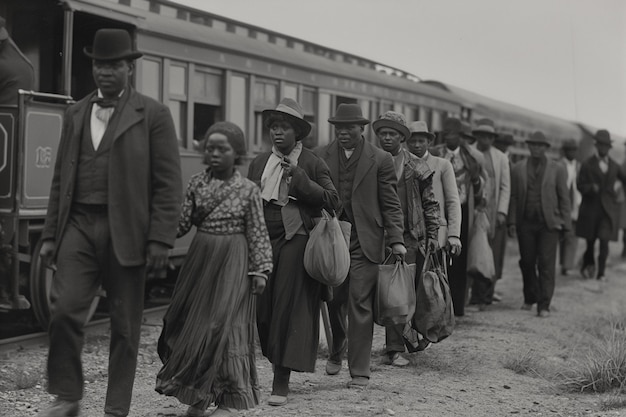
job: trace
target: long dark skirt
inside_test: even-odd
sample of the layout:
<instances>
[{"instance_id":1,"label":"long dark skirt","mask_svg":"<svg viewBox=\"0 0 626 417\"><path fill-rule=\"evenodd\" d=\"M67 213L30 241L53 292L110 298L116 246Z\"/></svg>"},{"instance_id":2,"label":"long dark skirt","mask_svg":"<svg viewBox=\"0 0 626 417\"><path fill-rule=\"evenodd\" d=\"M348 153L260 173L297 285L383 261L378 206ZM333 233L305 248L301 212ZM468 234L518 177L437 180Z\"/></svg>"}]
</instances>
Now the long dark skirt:
<instances>
[{"instance_id":1,"label":"long dark skirt","mask_svg":"<svg viewBox=\"0 0 626 417\"><path fill-rule=\"evenodd\" d=\"M162 394L176 397L181 403L205 407L213 402L237 409L252 408L259 403L260 395L255 360L255 299L251 292L250 280L248 276L248 248L244 234L218 235L198 232L193 240L177 281L171 304L164 318L164 327L158 343L158 352L164 364L157 377L156 390Z\"/></svg>"},{"instance_id":2,"label":"long dark skirt","mask_svg":"<svg viewBox=\"0 0 626 417\"><path fill-rule=\"evenodd\" d=\"M314 372L319 341L320 299L322 286L307 274L303 265L304 250L309 236L296 235L290 240L285 240L285 233L282 220L268 218L266 210L266 222L272 245L274 269L264 293L257 299L257 321L259 336L263 354L273 364L303 372Z\"/></svg>"}]
</instances>

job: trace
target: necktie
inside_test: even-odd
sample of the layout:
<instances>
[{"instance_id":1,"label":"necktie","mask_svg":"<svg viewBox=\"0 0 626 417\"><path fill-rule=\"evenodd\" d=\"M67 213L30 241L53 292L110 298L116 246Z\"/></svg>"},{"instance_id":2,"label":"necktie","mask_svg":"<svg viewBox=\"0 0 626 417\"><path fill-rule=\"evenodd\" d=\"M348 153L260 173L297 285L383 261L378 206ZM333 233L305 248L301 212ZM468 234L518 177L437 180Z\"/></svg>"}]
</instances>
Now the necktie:
<instances>
[{"instance_id":1,"label":"necktie","mask_svg":"<svg viewBox=\"0 0 626 417\"><path fill-rule=\"evenodd\" d=\"M95 112L96 117L100 120L107 126L110 119L114 111L118 101L117 99L108 99L101 97L95 96L91 98L90 102L97 105Z\"/></svg>"}]
</instances>

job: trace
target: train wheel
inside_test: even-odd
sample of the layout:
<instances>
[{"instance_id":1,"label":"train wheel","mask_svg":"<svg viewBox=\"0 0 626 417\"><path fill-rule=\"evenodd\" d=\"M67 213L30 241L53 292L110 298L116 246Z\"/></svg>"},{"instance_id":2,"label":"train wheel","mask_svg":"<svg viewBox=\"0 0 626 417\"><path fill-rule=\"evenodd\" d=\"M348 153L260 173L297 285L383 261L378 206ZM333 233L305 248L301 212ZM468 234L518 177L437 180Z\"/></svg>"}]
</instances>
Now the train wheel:
<instances>
[{"instance_id":1,"label":"train wheel","mask_svg":"<svg viewBox=\"0 0 626 417\"><path fill-rule=\"evenodd\" d=\"M54 275L54 271L43 264L39 255L41 247L42 241L39 241L35 248L31 261L30 276L30 285L31 299L33 311L37 320L43 329L47 330L49 324L50 314L50 290ZM85 323L88 323L92 318L98 306L101 295L100 290L91 304Z\"/></svg>"}]
</instances>

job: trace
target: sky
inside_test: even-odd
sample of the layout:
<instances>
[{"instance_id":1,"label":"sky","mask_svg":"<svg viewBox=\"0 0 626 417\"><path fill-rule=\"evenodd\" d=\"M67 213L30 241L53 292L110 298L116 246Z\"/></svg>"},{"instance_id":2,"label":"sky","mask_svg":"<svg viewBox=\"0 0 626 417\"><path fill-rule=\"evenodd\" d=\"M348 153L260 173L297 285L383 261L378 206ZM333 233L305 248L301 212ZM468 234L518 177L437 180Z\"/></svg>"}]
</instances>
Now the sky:
<instances>
[{"instance_id":1,"label":"sky","mask_svg":"<svg viewBox=\"0 0 626 417\"><path fill-rule=\"evenodd\" d=\"M626 137L626 0L616 0L173 0L179 3L360 56L409 72L423 79L433 79L470 90L483 95L569 120L583 122L595 128L605 128L615 135Z\"/></svg>"}]
</instances>

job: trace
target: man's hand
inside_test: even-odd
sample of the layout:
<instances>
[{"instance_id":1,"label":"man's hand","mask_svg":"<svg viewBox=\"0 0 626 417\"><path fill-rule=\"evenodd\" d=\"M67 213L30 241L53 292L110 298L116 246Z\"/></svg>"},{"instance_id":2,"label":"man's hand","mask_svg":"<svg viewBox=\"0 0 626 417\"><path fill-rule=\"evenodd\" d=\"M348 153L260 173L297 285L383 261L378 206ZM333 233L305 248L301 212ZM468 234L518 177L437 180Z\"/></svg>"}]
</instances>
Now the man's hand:
<instances>
[{"instance_id":1,"label":"man's hand","mask_svg":"<svg viewBox=\"0 0 626 417\"><path fill-rule=\"evenodd\" d=\"M401 243L395 243L391 245L392 253L393 254L394 254L398 260L404 260L405 255L407 251L405 246Z\"/></svg>"},{"instance_id":2,"label":"man's hand","mask_svg":"<svg viewBox=\"0 0 626 417\"><path fill-rule=\"evenodd\" d=\"M439 244L437 239L433 239L429 238L427 242L427 248L431 253L435 253L439 248Z\"/></svg>"},{"instance_id":3,"label":"man's hand","mask_svg":"<svg viewBox=\"0 0 626 417\"><path fill-rule=\"evenodd\" d=\"M148 243L147 247L146 260L146 267L148 272L157 271L163 269L168 264L169 252L169 248L165 245L161 243L152 241Z\"/></svg>"},{"instance_id":4,"label":"man's hand","mask_svg":"<svg viewBox=\"0 0 626 417\"><path fill-rule=\"evenodd\" d=\"M456 237L448 237L447 244L449 248L450 254L453 256L459 256L461 253L462 249L462 245L460 239Z\"/></svg>"},{"instance_id":5,"label":"man's hand","mask_svg":"<svg viewBox=\"0 0 626 417\"><path fill-rule=\"evenodd\" d=\"M508 233L509 237L513 238L516 237L516 226L514 225L509 225L508 228Z\"/></svg>"},{"instance_id":6,"label":"man's hand","mask_svg":"<svg viewBox=\"0 0 626 417\"><path fill-rule=\"evenodd\" d=\"M496 222L496 226L500 227L501 226L506 225L507 217L504 213L498 212L497 215Z\"/></svg>"},{"instance_id":7,"label":"man's hand","mask_svg":"<svg viewBox=\"0 0 626 417\"><path fill-rule=\"evenodd\" d=\"M54 263L52 258L54 253L56 250L56 242L53 240L46 240L42 242L42 243L39 255L41 258L44 265L49 268L56 270L56 266Z\"/></svg>"},{"instance_id":8,"label":"man's hand","mask_svg":"<svg viewBox=\"0 0 626 417\"><path fill-rule=\"evenodd\" d=\"M263 277L256 275L252 275L251 280L251 286L252 294L255 295L260 295L263 293L266 286L267 280Z\"/></svg>"}]
</instances>

